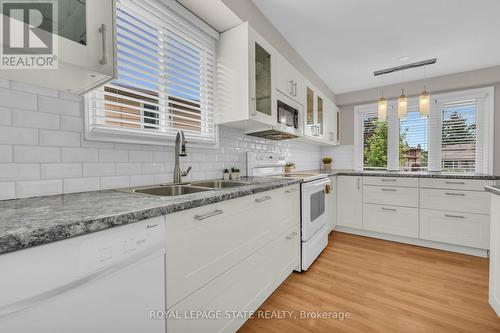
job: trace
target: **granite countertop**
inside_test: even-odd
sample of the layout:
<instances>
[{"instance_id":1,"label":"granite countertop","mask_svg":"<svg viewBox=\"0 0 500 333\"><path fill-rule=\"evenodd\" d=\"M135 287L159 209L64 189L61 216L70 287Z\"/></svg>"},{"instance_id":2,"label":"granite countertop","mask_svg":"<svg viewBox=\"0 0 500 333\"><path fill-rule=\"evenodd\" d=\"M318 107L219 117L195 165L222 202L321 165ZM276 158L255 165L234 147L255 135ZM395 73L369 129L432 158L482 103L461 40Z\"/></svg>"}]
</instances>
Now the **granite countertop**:
<instances>
[{"instance_id":1,"label":"granite countertop","mask_svg":"<svg viewBox=\"0 0 500 333\"><path fill-rule=\"evenodd\" d=\"M306 172L310 172L327 174L330 176L334 176L338 175L343 176L368 176L391 177L404 177L427 178L463 179L490 180L495 180L500 179L500 177L498 176L489 175L477 173L451 174L440 172L430 172L426 171L412 172L405 171L367 170L362 171L352 170L337 169L333 169L329 171L325 170L310 170Z\"/></svg>"},{"instance_id":2,"label":"granite countertop","mask_svg":"<svg viewBox=\"0 0 500 333\"><path fill-rule=\"evenodd\" d=\"M12 200L0 201L0 254L27 248L106 229L188 209L266 191L299 183L298 179L266 178L241 178L252 184L239 187L202 192L174 197L159 197L114 190L89 192Z\"/></svg>"},{"instance_id":3,"label":"granite countertop","mask_svg":"<svg viewBox=\"0 0 500 333\"><path fill-rule=\"evenodd\" d=\"M485 190L493 194L500 195L500 185L497 185L493 186L485 186Z\"/></svg>"}]
</instances>

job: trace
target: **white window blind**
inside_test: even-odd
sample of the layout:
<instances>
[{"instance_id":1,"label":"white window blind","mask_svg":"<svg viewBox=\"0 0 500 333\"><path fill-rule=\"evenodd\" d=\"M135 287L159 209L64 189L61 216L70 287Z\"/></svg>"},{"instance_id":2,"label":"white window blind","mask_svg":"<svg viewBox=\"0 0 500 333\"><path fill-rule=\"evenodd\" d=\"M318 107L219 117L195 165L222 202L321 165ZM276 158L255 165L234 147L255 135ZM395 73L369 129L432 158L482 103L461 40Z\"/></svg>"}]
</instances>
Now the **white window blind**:
<instances>
[{"instance_id":1,"label":"white window blind","mask_svg":"<svg viewBox=\"0 0 500 333\"><path fill-rule=\"evenodd\" d=\"M400 169L404 171L414 171L427 170L428 164L428 118L420 116L419 107L409 107L408 112L406 117L399 120L400 124L399 129L399 151Z\"/></svg>"},{"instance_id":2,"label":"white window blind","mask_svg":"<svg viewBox=\"0 0 500 333\"><path fill-rule=\"evenodd\" d=\"M441 112L442 116L441 145L441 170L448 172L474 172L476 168L477 133L476 132L477 124L476 120L477 106L477 100L464 101L448 103L443 106Z\"/></svg>"},{"instance_id":3,"label":"white window blind","mask_svg":"<svg viewBox=\"0 0 500 333\"><path fill-rule=\"evenodd\" d=\"M89 132L110 132L139 141L143 139L148 142L165 144L167 138L173 139L178 130L183 130L189 142L213 144L217 139L217 128L215 122L214 95L215 73L215 40L203 31L171 9L153 1L119 0L117 4L117 54L118 76L114 81L92 92L86 97L88 117Z\"/></svg>"}]
</instances>

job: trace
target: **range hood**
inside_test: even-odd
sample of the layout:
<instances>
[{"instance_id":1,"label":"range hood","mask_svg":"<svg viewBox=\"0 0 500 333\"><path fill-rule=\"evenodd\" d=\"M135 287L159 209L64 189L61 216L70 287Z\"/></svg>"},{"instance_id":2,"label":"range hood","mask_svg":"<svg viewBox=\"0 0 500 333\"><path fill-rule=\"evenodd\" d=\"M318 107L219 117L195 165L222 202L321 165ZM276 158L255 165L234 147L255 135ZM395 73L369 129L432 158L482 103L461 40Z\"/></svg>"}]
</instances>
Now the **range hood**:
<instances>
[{"instance_id":1,"label":"range hood","mask_svg":"<svg viewBox=\"0 0 500 333\"><path fill-rule=\"evenodd\" d=\"M269 128L255 131L250 131L245 133L246 135L258 137L273 140L279 141L280 140L285 140L297 138L301 135L298 133L299 132L294 130L290 131L284 130L279 127L273 127Z\"/></svg>"}]
</instances>

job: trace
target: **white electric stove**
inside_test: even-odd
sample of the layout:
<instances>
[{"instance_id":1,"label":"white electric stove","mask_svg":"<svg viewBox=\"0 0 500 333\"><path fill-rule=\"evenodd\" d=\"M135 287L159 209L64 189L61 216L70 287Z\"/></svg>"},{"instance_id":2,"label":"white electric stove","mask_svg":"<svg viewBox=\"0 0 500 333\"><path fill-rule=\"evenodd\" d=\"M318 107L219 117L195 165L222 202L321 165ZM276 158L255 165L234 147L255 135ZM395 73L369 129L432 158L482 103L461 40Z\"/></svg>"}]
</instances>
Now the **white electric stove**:
<instances>
[{"instance_id":1,"label":"white electric stove","mask_svg":"<svg viewBox=\"0 0 500 333\"><path fill-rule=\"evenodd\" d=\"M307 270L327 245L328 241L328 233L326 207L327 196L332 183L326 174L293 172L295 173L284 174L283 170L285 163L285 156L280 154L270 153L261 153L247 152L247 175L250 177L276 177L301 179L301 271Z\"/></svg>"}]
</instances>

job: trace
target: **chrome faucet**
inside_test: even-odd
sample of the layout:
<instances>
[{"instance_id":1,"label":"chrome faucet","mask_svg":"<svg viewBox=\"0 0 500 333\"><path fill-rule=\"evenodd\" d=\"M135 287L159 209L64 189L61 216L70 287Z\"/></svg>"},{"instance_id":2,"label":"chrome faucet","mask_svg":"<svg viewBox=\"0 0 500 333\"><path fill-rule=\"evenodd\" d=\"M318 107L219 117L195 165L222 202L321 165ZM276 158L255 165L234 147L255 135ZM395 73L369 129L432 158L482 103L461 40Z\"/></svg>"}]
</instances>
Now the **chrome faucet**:
<instances>
[{"instance_id":1,"label":"chrome faucet","mask_svg":"<svg viewBox=\"0 0 500 333\"><path fill-rule=\"evenodd\" d=\"M182 130L177 133L175 144L175 164L174 169L173 182L177 184L182 182L182 178L188 175L191 169L190 165L187 170L181 173L179 157L182 156L187 156L186 149L186 143L184 134Z\"/></svg>"}]
</instances>

